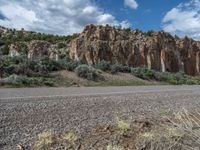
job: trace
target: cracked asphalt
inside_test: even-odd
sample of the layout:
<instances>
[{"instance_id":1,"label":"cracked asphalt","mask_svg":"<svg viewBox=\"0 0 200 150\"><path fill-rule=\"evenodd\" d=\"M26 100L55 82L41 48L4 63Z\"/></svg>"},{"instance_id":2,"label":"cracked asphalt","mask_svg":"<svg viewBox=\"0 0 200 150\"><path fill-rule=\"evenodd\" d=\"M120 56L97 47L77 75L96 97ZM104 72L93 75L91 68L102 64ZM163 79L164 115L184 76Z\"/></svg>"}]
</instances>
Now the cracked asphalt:
<instances>
[{"instance_id":1,"label":"cracked asphalt","mask_svg":"<svg viewBox=\"0 0 200 150\"><path fill-rule=\"evenodd\" d=\"M138 87L93 87L71 88L31 88L9 89L4 89L0 88L0 149L5 150L12 150L16 149L16 145L19 144L25 145L31 149L38 134L46 130L50 130L56 133L62 133L73 130L79 132L87 132L88 129L96 126L111 125L116 124L117 120L128 120L141 119L154 118L158 119L161 118L161 113L166 111L169 112L175 112L180 111L184 108L190 111L198 110L200 105L200 86L140 86Z\"/></svg>"}]
</instances>

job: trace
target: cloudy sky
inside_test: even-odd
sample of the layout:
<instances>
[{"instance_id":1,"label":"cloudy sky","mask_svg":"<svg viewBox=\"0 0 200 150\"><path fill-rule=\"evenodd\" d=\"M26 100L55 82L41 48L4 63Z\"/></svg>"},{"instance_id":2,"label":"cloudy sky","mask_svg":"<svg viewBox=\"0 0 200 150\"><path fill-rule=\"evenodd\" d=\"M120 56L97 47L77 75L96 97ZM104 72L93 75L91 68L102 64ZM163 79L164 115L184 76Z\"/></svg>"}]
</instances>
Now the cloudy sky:
<instances>
[{"instance_id":1,"label":"cloudy sky","mask_svg":"<svg viewBox=\"0 0 200 150\"><path fill-rule=\"evenodd\" d=\"M93 23L94 24L109 24L115 26L120 26L124 28L130 27L134 29L138 28L144 31L151 30L164 30L168 32L182 36L186 35L200 40L200 0L0 0L0 25L6 27L19 29L23 28L27 30L37 31L46 33L66 35L81 32L85 25Z\"/></svg>"}]
</instances>

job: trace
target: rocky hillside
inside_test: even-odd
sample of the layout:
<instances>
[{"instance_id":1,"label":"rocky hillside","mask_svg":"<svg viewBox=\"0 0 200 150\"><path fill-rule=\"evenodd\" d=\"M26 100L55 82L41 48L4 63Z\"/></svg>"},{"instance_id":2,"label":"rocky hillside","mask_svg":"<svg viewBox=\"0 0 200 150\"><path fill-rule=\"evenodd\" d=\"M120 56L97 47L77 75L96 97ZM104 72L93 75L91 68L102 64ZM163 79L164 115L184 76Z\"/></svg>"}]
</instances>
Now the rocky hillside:
<instances>
[{"instance_id":1,"label":"rocky hillside","mask_svg":"<svg viewBox=\"0 0 200 150\"><path fill-rule=\"evenodd\" d=\"M186 37L183 39L176 37L174 37L168 33L162 31L160 32L142 32L138 30L120 29L108 26L102 26L88 25L80 35L76 34L69 36L62 36L50 35L22 30L18 31L17 30L0 27L0 55L7 55L14 56L25 55L29 58L35 58L47 56L49 58L57 60L71 56L70 57L74 60L80 60L89 64L96 64L102 60L109 61L114 64L116 63L133 67L144 67L155 70L165 72L177 72L182 71L189 75L200 75L200 42L194 40Z\"/></svg>"},{"instance_id":2,"label":"rocky hillside","mask_svg":"<svg viewBox=\"0 0 200 150\"><path fill-rule=\"evenodd\" d=\"M71 36L63 36L51 35L33 32L28 32L23 29L19 31L18 31L14 29L10 29L2 27L0 27L0 55L7 55L14 56L25 55L29 57L27 58L33 58L47 56L50 58L58 60L59 58L63 58L67 56L68 56L69 46L70 41L78 36L79 35L75 34Z\"/></svg>"},{"instance_id":3,"label":"rocky hillside","mask_svg":"<svg viewBox=\"0 0 200 150\"><path fill-rule=\"evenodd\" d=\"M108 26L100 26L88 25L84 30L79 37L75 39L71 42L70 51L70 58L77 60L82 60L90 64L95 64L102 60L110 61L113 63L117 63L127 65L134 67L145 67L156 70L164 72L168 71L171 72L175 72L182 71L190 75L200 75L200 42L187 38L181 39L177 37L174 37L168 33L162 31L160 32L152 32L144 33L138 30L118 29Z\"/></svg>"}]
</instances>

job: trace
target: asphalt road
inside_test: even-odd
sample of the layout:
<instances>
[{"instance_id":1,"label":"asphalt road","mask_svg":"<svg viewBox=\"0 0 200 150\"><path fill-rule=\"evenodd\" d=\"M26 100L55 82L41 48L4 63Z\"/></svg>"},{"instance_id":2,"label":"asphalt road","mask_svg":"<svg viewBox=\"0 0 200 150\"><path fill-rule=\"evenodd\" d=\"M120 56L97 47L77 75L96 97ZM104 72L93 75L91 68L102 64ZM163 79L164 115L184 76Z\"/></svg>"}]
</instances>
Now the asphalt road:
<instances>
[{"instance_id":1,"label":"asphalt road","mask_svg":"<svg viewBox=\"0 0 200 150\"><path fill-rule=\"evenodd\" d=\"M190 111L198 110L200 105L200 86L141 86L139 87L105 87L61 88L31 88L9 89L0 89L0 149L11 150L16 149L16 144L22 143L21 144L32 147L33 146L33 142L37 137L38 134L45 130L49 130L60 133L66 132L72 130L79 132L87 131L88 128L98 126L116 124L117 120L127 120L155 118L157 119L161 118L161 113L181 111L184 108Z\"/></svg>"},{"instance_id":2,"label":"asphalt road","mask_svg":"<svg viewBox=\"0 0 200 150\"><path fill-rule=\"evenodd\" d=\"M82 96L109 95L124 94L145 93L153 93L174 92L185 92L183 91L190 92L200 92L200 86L145 86L133 87L129 86L131 87L89 87L69 88L25 88L13 89L15 88L7 89L0 89L0 100L12 100L21 99L27 100L28 99L39 99L43 98L47 99L58 98L62 98L76 96Z\"/></svg>"}]
</instances>

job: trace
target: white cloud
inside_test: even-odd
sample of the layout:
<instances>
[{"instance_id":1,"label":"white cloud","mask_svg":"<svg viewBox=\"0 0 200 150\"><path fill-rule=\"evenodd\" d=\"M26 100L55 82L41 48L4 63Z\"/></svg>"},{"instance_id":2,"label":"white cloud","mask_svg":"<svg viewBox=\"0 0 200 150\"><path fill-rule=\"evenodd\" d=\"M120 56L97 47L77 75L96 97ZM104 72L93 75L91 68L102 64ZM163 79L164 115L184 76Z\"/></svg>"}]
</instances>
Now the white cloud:
<instances>
[{"instance_id":1,"label":"white cloud","mask_svg":"<svg viewBox=\"0 0 200 150\"><path fill-rule=\"evenodd\" d=\"M164 17L162 21L164 30L173 34L176 34L182 37L186 35L195 39L196 39L200 40L200 0L191 0L190 2L184 3L179 4L179 5L168 12L167 13Z\"/></svg>"},{"instance_id":2,"label":"white cloud","mask_svg":"<svg viewBox=\"0 0 200 150\"><path fill-rule=\"evenodd\" d=\"M39 21L37 17L36 18L36 14L31 10L28 10L22 7L17 5L18 6L10 4L8 5L0 6L0 9L2 14L6 14L5 17L10 19L8 20L0 20L0 24L6 26L10 26L14 28L20 26L26 26L30 23L34 23L35 21ZM10 11L11 10L13 11Z\"/></svg>"},{"instance_id":3,"label":"white cloud","mask_svg":"<svg viewBox=\"0 0 200 150\"><path fill-rule=\"evenodd\" d=\"M135 10L136 9L138 8L138 3L134 0L124 0L124 5L131 8Z\"/></svg>"},{"instance_id":4,"label":"white cloud","mask_svg":"<svg viewBox=\"0 0 200 150\"><path fill-rule=\"evenodd\" d=\"M28 0L11 0L7 1L3 0L0 0L1 5L0 6L0 13L7 19L1 20L0 18L0 25L12 28L16 28L19 29L24 28L27 30L39 31L40 32L56 34L70 34L80 32L82 31L85 25L93 23L94 24L101 24L103 25L108 24L116 26L128 27L131 25L126 21L119 21L111 14L107 13L103 11L96 5L90 0L45 0L47 1L36 0L32 1Z\"/></svg>"}]
</instances>

